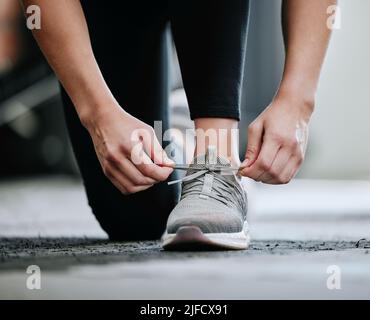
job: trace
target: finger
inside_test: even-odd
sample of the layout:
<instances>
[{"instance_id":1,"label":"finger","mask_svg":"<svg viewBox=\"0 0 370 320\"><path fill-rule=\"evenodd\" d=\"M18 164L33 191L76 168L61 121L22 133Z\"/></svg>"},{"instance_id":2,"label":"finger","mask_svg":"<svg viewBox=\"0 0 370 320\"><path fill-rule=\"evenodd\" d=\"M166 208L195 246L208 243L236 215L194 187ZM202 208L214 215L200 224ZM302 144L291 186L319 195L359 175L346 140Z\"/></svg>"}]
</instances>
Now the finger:
<instances>
[{"instance_id":1,"label":"finger","mask_svg":"<svg viewBox=\"0 0 370 320\"><path fill-rule=\"evenodd\" d=\"M151 178L158 182L166 180L173 170L171 166L162 167L155 164L147 153L151 152L146 142L146 149L144 146L144 140L138 142L132 147L130 160L143 175L147 177ZM146 153L145 148L147 151Z\"/></svg>"},{"instance_id":2,"label":"finger","mask_svg":"<svg viewBox=\"0 0 370 320\"><path fill-rule=\"evenodd\" d=\"M262 176L264 172L268 172L280 148L280 144L278 143L267 135L265 135L261 150L256 161L250 166L246 168L241 171L242 175L249 177L257 181L259 181L260 176Z\"/></svg>"},{"instance_id":3,"label":"finger","mask_svg":"<svg viewBox=\"0 0 370 320\"><path fill-rule=\"evenodd\" d=\"M271 183L268 181L273 181L278 180L284 169L287 165L292 153L290 149L284 147L279 150L270 168L270 170L259 177L260 181L266 183Z\"/></svg>"},{"instance_id":4,"label":"finger","mask_svg":"<svg viewBox=\"0 0 370 320\"><path fill-rule=\"evenodd\" d=\"M295 156L291 156L288 161L287 165L285 167L282 171L278 179L273 179L267 182L270 184L286 184L292 180L298 171L300 164L300 160Z\"/></svg>"},{"instance_id":5,"label":"finger","mask_svg":"<svg viewBox=\"0 0 370 320\"><path fill-rule=\"evenodd\" d=\"M126 189L115 177L113 173L110 169L105 169L104 172L105 175L118 190L122 193L126 195L128 193Z\"/></svg>"},{"instance_id":6,"label":"finger","mask_svg":"<svg viewBox=\"0 0 370 320\"><path fill-rule=\"evenodd\" d=\"M127 194L134 193L145 190L151 187L153 185L148 185L136 186L131 183L129 179L122 174L115 166L111 166L106 170L106 174L108 178L112 181L114 185L118 186L118 188L122 193Z\"/></svg>"},{"instance_id":7,"label":"finger","mask_svg":"<svg viewBox=\"0 0 370 320\"><path fill-rule=\"evenodd\" d=\"M157 165L153 163L149 156L144 153L142 157L143 158L143 162L139 164L135 164L139 171L145 176L153 179L158 182L161 181L165 181L168 177L173 171L173 168L167 167L162 167Z\"/></svg>"},{"instance_id":8,"label":"finger","mask_svg":"<svg viewBox=\"0 0 370 320\"><path fill-rule=\"evenodd\" d=\"M253 123L249 126L248 131L248 141L247 150L245 156L245 160L241 163L241 168L244 168L252 165L257 158L261 148L262 144L263 129L263 125L259 123Z\"/></svg>"},{"instance_id":9,"label":"finger","mask_svg":"<svg viewBox=\"0 0 370 320\"><path fill-rule=\"evenodd\" d=\"M108 166L111 166L115 168L115 172L119 170L119 175L126 176L130 182L134 185L153 185L156 181L149 177L145 177L134 165L129 159L122 154L117 155L110 155L107 159ZM137 158L142 156L140 154ZM141 157L140 159L141 162Z\"/></svg>"},{"instance_id":10,"label":"finger","mask_svg":"<svg viewBox=\"0 0 370 320\"><path fill-rule=\"evenodd\" d=\"M111 182L122 194L127 195L128 193L126 189L113 177L109 178L109 179Z\"/></svg>"},{"instance_id":11,"label":"finger","mask_svg":"<svg viewBox=\"0 0 370 320\"><path fill-rule=\"evenodd\" d=\"M152 185L157 182L157 181L149 177L144 176L137 168L128 158L124 158L120 164L119 170L130 180L132 184L137 186L144 185Z\"/></svg>"}]
</instances>

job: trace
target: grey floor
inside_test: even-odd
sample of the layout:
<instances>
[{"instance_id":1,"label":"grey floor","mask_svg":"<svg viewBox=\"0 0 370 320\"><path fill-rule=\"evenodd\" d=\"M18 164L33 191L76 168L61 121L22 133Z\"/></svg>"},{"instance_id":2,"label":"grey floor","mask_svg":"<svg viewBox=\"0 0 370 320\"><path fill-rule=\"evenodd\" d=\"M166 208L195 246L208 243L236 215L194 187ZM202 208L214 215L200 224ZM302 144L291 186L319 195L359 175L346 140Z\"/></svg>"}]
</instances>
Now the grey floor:
<instances>
[{"instance_id":1,"label":"grey floor","mask_svg":"<svg viewBox=\"0 0 370 320\"><path fill-rule=\"evenodd\" d=\"M249 218L253 240L249 250L236 252L196 252L183 253L162 251L158 242L110 243L91 214L80 182L66 177L24 179L0 182L0 299L18 298L23 299L77 299L84 298L121 299L229 299L288 298L319 299L370 298L370 181L319 181L297 180L286 186L267 186L245 181L250 197L250 207ZM26 270L29 265L38 265L41 269L41 290L30 290L26 288L27 277ZM327 285L330 268L336 269L336 284L340 284L340 289L329 290Z\"/></svg>"}]
</instances>

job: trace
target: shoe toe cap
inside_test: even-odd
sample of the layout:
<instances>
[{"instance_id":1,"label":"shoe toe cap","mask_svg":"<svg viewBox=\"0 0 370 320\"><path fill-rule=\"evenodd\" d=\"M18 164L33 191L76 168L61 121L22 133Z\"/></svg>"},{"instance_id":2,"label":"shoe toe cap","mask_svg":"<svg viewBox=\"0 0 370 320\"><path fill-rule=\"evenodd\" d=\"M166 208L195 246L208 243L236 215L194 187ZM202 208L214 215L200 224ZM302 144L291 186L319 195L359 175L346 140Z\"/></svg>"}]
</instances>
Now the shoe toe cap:
<instances>
[{"instance_id":1,"label":"shoe toe cap","mask_svg":"<svg viewBox=\"0 0 370 320\"><path fill-rule=\"evenodd\" d=\"M197 226L205 233L234 233L241 232L243 227L243 219L241 214L234 208L217 203L216 206L213 201L195 199L191 200L186 199L180 202L171 213L168 220L167 227L167 233L176 233L180 227L189 226Z\"/></svg>"}]
</instances>

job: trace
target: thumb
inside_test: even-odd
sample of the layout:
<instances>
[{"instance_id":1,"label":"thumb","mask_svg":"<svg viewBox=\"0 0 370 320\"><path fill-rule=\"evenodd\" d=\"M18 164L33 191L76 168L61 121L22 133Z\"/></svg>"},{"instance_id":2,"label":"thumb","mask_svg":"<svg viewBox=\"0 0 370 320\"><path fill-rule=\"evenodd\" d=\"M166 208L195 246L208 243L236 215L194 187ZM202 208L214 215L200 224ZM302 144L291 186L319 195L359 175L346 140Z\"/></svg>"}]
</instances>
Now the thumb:
<instances>
[{"instance_id":1,"label":"thumb","mask_svg":"<svg viewBox=\"0 0 370 320\"><path fill-rule=\"evenodd\" d=\"M247 150L245 156L245 160L241 163L241 168L245 168L251 166L257 158L261 148L262 143L263 131L263 125L259 123L253 123L249 126L248 131L248 141Z\"/></svg>"}]
</instances>

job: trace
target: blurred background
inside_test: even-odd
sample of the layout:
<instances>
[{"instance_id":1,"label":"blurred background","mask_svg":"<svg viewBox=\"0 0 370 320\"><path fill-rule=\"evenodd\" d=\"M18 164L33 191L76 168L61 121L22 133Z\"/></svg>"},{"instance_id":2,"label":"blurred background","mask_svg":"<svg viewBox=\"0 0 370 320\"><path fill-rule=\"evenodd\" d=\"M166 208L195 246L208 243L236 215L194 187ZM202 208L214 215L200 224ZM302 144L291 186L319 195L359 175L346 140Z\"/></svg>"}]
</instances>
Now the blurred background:
<instances>
[{"instance_id":1,"label":"blurred background","mask_svg":"<svg viewBox=\"0 0 370 320\"><path fill-rule=\"evenodd\" d=\"M268 186L245 180L250 196L250 219L254 238L313 239L343 238L358 239L370 236L370 128L369 124L370 112L368 95L370 86L370 44L368 39L370 2L366 0L343 0L339 2L341 18L340 28L334 30L320 81L315 112L311 123L310 140L305 163L296 179L287 186ZM17 0L0 0L0 231L0 236L83 236L106 237L89 210L69 143L62 113L58 82L42 56L26 25ZM246 127L270 102L278 86L283 68L284 54L280 22L281 0L252 0L243 95L241 133L241 155L246 144ZM186 99L176 58L174 52L171 73L173 91L170 98L172 126L182 129L190 128L193 123L189 120Z\"/></svg>"}]
</instances>

